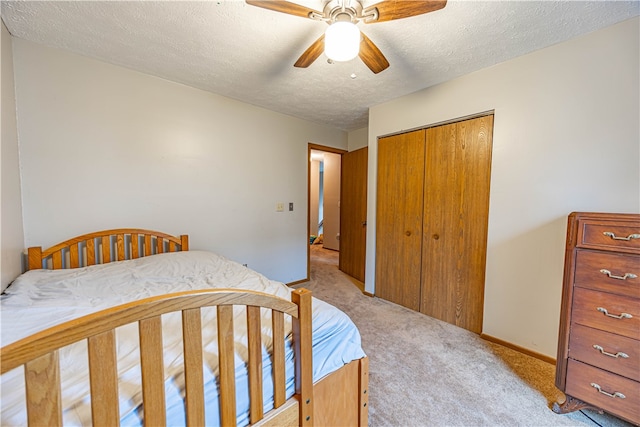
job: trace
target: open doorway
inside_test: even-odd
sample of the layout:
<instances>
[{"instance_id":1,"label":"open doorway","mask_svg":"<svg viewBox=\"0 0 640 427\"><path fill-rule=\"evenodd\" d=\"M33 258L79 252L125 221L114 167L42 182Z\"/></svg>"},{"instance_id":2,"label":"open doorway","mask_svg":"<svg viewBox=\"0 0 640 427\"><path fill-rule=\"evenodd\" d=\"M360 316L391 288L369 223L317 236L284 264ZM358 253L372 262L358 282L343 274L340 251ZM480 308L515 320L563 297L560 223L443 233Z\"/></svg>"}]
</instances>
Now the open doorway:
<instances>
[{"instance_id":1,"label":"open doorway","mask_svg":"<svg viewBox=\"0 0 640 427\"><path fill-rule=\"evenodd\" d=\"M340 227L340 176L341 158L339 154L315 150L311 150L310 162L309 221L309 230L310 244L319 244L324 248L339 251Z\"/></svg>"},{"instance_id":2,"label":"open doorway","mask_svg":"<svg viewBox=\"0 0 640 427\"><path fill-rule=\"evenodd\" d=\"M309 241L309 247L313 244L320 245L324 248L340 252L340 220L341 180L341 156L347 151L324 146L308 144L308 228L307 237ZM307 277L310 278L310 250L308 247L307 268Z\"/></svg>"}]
</instances>

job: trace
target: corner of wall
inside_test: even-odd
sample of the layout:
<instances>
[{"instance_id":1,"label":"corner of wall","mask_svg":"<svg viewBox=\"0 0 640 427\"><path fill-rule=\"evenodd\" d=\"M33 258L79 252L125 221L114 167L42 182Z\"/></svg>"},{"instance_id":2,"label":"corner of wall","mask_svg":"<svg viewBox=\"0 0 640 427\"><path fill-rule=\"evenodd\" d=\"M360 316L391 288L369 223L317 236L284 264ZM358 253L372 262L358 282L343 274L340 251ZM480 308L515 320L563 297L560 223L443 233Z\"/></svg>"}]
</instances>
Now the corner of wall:
<instances>
[{"instance_id":1,"label":"corner of wall","mask_svg":"<svg viewBox=\"0 0 640 427\"><path fill-rule=\"evenodd\" d=\"M12 37L2 20L0 40L1 44L1 100L1 165L0 169L1 177L1 198L2 210L0 214L0 240L1 244L0 269L0 284L3 291L23 270L22 265L22 251L24 247L24 232L22 212L22 199L17 124L15 86L13 60Z\"/></svg>"},{"instance_id":2,"label":"corner of wall","mask_svg":"<svg viewBox=\"0 0 640 427\"><path fill-rule=\"evenodd\" d=\"M368 127L363 127L365 128L358 129L348 132L348 139L347 148L350 152L364 147L368 145Z\"/></svg>"}]
</instances>

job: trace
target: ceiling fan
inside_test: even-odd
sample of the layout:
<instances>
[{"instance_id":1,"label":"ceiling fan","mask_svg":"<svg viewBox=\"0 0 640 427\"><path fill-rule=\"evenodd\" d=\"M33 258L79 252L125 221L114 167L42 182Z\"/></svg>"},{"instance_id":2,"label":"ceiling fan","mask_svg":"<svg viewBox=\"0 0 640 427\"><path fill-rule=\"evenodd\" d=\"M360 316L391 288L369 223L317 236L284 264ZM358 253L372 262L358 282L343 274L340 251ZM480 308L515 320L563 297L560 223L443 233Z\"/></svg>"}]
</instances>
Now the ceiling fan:
<instances>
[{"instance_id":1,"label":"ceiling fan","mask_svg":"<svg viewBox=\"0 0 640 427\"><path fill-rule=\"evenodd\" d=\"M378 47L363 33L359 31L355 25L361 21L366 24L382 22L410 17L427 13L441 9L445 7L447 0L383 0L375 4L364 7L361 0L325 0L323 11L319 12L309 8L289 1L269 0L246 0L247 4L292 15L325 22L330 25L329 29L308 48L295 63L294 67L305 68L312 64L324 51L331 60L346 61L358 56L372 72L377 74L389 67L389 63ZM346 31L346 35L337 34L341 31ZM343 53L343 48L351 50ZM346 41L350 37L351 42Z\"/></svg>"}]
</instances>

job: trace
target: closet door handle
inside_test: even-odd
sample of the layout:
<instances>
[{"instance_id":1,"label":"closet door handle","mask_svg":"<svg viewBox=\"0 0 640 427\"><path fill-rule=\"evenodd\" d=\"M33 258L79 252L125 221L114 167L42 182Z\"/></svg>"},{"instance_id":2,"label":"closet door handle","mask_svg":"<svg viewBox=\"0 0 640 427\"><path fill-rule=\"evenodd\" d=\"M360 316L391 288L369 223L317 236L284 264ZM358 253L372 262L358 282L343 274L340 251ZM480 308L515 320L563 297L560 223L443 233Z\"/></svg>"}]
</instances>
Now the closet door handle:
<instances>
[{"instance_id":1,"label":"closet door handle","mask_svg":"<svg viewBox=\"0 0 640 427\"><path fill-rule=\"evenodd\" d=\"M412 232L411 234L411 231L407 230L406 232L405 230L405 235L407 236L411 236Z\"/></svg>"},{"instance_id":2,"label":"closet door handle","mask_svg":"<svg viewBox=\"0 0 640 427\"><path fill-rule=\"evenodd\" d=\"M440 236L437 234L433 234L432 237L434 240L439 240Z\"/></svg>"}]
</instances>

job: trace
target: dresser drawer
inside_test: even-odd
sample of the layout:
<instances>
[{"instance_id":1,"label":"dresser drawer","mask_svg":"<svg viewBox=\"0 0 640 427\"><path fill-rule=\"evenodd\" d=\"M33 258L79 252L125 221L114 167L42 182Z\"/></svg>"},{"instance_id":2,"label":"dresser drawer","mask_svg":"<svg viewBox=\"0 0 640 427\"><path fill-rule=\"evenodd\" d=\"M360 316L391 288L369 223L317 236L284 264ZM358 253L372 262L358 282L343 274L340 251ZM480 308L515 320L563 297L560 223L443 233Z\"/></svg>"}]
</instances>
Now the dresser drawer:
<instances>
[{"instance_id":1,"label":"dresser drawer","mask_svg":"<svg viewBox=\"0 0 640 427\"><path fill-rule=\"evenodd\" d=\"M628 296L636 298L640 298L640 256L635 255L600 252L585 250L578 250L576 254L575 275L574 282L576 287L577 286Z\"/></svg>"},{"instance_id":2,"label":"dresser drawer","mask_svg":"<svg viewBox=\"0 0 640 427\"><path fill-rule=\"evenodd\" d=\"M578 226L577 247L581 247L613 251L628 251L636 253L640 253L640 221L600 221L592 219L581 219Z\"/></svg>"},{"instance_id":3,"label":"dresser drawer","mask_svg":"<svg viewBox=\"0 0 640 427\"><path fill-rule=\"evenodd\" d=\"M567 370L566 394L598 407L635 423L640 423L640 383L577 361L569 359ZM603 393L614 395L619 392L624 396L611 397Z\"/></svg>"},{"instance_id":4,"label":"dresser drawer","mask_svg":"<svg viewBox=\"0 0 640 427\"><path fill-rule=\"evenodd\" d=\"M640 341L573 323L570 334L569 357L626 377L640 382Z\"/></svg>"},{"instance_id":5,"label":"dresser drawer","mask_svg":"<svg viewBox=\"0 0 640 427\"><path fill-rule=\"evenodd\" d=\"M573 295L572 322L632 338L638 340L640 339L640 300L602 292L576 287ZM619 318L611 316L618 316Z\"/></svg>"}]
</instances>

